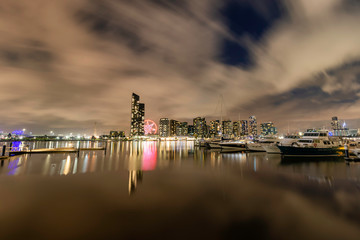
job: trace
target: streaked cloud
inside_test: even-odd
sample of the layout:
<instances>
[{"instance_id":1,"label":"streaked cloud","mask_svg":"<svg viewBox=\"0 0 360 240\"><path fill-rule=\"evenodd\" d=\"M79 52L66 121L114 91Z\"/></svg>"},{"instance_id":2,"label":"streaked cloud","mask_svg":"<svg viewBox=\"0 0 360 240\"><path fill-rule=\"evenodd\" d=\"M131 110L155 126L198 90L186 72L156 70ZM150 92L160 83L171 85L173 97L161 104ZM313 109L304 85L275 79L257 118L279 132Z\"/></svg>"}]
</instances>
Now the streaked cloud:
<instances>
[{"instance_id":1,"label":"streaked cloud","mask_svg":"<svg viewBox=\"0 0 360 240\"><path fill-rule=\"evenodd\" d=\"M217 115L214 111L220 94L224 96L230 118L237 119L239 110L244 117L256 113L261 121L275 119L280 126L300 113L304 120L314 118L314 110L301 108L303 99L286 94L298 88L315 86L330 96L339 98L335 108L320 109L326 117L333 114L348 118L358 118L355 98L354 102L342 102L350 91L353 96L359 96L358 66L345 68L360 59L359 4L355 1L308 1L272 1L282 13L273 18L271 6L265 8L261 1L252 1L250 8L269 23L258 39L246 31L239 34L232 29L222 14L227 5L236 2L241 5L247 1L217 1L213 0L195 1L101 1L91 0L69 1L21 0L17 1L5 0L0 3L0 13L2 17L0 24L0 77L1 101L7 108L7 113L2 119L3 129L8 130L22 126L29 126L39 133L52 129L60 131L77 128L92 130L92 123L96 121L103 131L116 128L128 130L130 114L130 96L132 92L138 93L146 104L147 117L157 120L161 117L188 119L198 116ZM225 42L230 42L242 48L230 47L226 51L245 49L252 62L250 68L222 61ZM266 110L258 101L271 97L288 96L291 108L282 108L270 104ZM305 101L317 100L316 96L309 95Z\"/></svg>"}]
</instances>

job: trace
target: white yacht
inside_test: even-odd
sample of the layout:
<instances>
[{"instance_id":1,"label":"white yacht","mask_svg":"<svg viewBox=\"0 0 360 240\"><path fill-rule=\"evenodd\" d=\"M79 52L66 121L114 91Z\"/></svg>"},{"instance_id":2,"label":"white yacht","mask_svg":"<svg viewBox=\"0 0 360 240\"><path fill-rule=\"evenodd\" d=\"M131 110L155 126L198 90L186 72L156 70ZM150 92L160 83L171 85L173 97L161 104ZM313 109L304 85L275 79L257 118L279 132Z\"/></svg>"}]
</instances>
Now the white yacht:
<instances>
[{"instance_id":1,"label":"white yacht","mask_svg":"<svg viewBox=\"0 0 360 240\"><path fill-rule=\"evenodd\" d=\"M265 152L265 150L262 145L261 143L257 142L251 142L253 141L249 142L246 145L247 151L254 152Z\"/></svg>"},{"instance_id":2,"label":"white yacht","mask_svg":"<svg viewBox=\"0 0 360 240\"><path fill-rule=\"evenodd\" d=\"M328 136L328 131L323 130L318 132L308 132L304 133L304 136L297 141L292 143L291 146L278 146L284 156L299 157L311 157L334 156L339 156L341 153L341 144L338 142L331 141Z\"/></svg>"},{"instance_id":3,"label":"white yacht","mask_svg":"<svg viewBox=\"0 0 360 240\"><path fill-rule=\"evenodd\" d=\"M247 146L248 151L263 152L265 152L267 147L269 146L276 145L279 141L280 140L274 137L273 137L271 138L267 138L259 139L259 141L255 143L249 143Z\"/></svg>"},{"instance_id":4,"label":"white yacht","mask_svg":"<svg viewBox=\"0 0 360 240\"><path fill-rule=\"evenodd\" d=\"M221 146L218 144L222 141L220 139L217 139L213 140L207 143L207 147L211 149L221 149Z\"/></svg>"},{"instance_id":5,"label":"white yacht","mask_svg":"<svg viewBox=\"0 0 360 240\"><path fill-rule=\"evenodd\" d=\"M247 150L246 146L247 146L246 142L241 140L238 140L234 141L224 141L217 144L223 149L229 149L241 151L245 151Z\"/></svg>"},{"instance_id":6,"label":"white yacht","mask_svg":"<svg viewBox=\"0 0 360 240\"><path fill-rule=\"evenodd\" d=\"M263 146L267 153L272 154L281 154L281 152L278 146L278 145L283 146L291 146L291 144L299 140L300 136L298 135L290 135L286 136L282 139L277 139L277 141Z\"/></svg>"}]
</instances>

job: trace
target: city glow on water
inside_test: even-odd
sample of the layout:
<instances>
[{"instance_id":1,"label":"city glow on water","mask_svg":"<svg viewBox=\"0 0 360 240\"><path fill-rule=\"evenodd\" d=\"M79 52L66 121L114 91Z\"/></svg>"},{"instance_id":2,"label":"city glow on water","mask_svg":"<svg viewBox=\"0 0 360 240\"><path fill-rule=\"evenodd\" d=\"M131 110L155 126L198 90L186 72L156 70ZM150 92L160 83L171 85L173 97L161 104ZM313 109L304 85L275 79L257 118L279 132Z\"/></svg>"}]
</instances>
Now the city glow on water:
<instances>
[{"instance_id":1,"label":"city glow on water","mask_svg":"<svg viewBox=\"0 0 360 240\"><path fill-rule=\"evenodd\" d=\"M279 154L231 152L194 147L194 141L116 141L107 143L107 152L101 151L85 151L69 154L28 154L12 157L1 162L0 176L8 176L14 178L28 176L30 181L35 175L43 176L41 181L32 186L31 192L35 192L38 185L43 197L45 189L51 192L47 198L57 192L63 196L62 203L68 199L76 198L69 205L83 202L82 198L86 197L86 203L95 198L107 197L107 201L119 203L127 199L131 202L146 199L145 205L135 205L141 209L146 207L159 209L163 208L156 205L158 201L168 202L180 202L185 201L185 205L193 206L197 198L201 203L201 207L206 203L215 205L211 208L206 208L206 212L218 211L216 206L227 207L232 211L236 207L249 205L259 201L258 205L250 209L259 209L263 205L263 201L270 202L273 207L272 194L278 195L281 188L285 193L275 198L278 199L288 195L295 196L299 194L296 187L298 183L309 191L300 191L308 200L312 198L312 193L326 191L345 194L346 198L351 198L355 194L347 195L344 191L360 183L360 169L355 165L347 165L343 162L333 161L298 163L291 163L283 162ZM36 148L42 148L46 146L57 146L61 147L71 145L83 147L93 146L93 142L65 142L61 141L52 143L45 142L23 143ZM51 191L51 186L60 179L56 186L62 186ZM263 211L256 210L256 216L262 216ZM111 206L101 203L100 209ZM222 205L218 202L214 203L215 199L221 199ZM325 194L326 201L333 201L329 197ZM87 214L91 214L92 210L86 209ZM38 199L40 205L47 204ZM18 194L23 194L27 192L21 190ZM225 199L234 198L230 202ZM320 197L317 193L315 199ZM76 205L76 210L81 206ZM74 187L75 191L69 191ZM349 211L344 212L351 215ZM111 193L107 192L111 188Z\"/></svg>"}]
</instances>

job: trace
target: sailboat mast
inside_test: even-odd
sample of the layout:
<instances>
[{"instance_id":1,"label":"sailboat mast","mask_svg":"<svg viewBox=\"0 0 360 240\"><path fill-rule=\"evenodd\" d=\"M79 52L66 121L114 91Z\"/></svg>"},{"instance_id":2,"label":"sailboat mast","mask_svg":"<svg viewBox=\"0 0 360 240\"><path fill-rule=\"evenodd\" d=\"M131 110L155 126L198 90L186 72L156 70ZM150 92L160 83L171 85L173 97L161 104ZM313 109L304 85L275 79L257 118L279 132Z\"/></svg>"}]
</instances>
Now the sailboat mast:
<instances>
[{"instance_id":1,"label":"sailboat mast","mask_svg":"<svg viewBox=\"0 0 360 240\"><path fill-rule=\"evenodd\" d=\"M223 123L222 116L222 111L223 97L224 96L220 95L220 109L221 113L220 122L220 134L221 136L223 131L222 126L222 121Z\"/></svg>"}]
</instances>

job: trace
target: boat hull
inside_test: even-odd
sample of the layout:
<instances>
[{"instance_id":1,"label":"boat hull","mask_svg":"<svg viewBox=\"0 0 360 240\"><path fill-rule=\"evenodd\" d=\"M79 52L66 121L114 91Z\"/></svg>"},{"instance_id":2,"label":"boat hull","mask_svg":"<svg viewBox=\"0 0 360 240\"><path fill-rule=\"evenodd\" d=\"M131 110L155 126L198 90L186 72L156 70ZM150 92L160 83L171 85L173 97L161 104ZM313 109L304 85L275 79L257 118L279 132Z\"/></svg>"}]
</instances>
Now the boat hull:
<instances>
[{"instance_id":1,"label":"boat hull","mask_svg":"<svg viewBox=\"0 0 360 240\"><path fill-rule=\"evenodd\" d=\"M232 149L240 151L245 151L246 149L246 144L242 143L220 143L219 146L223 149Z\"/></svg>"},{"instance_id":2,"label":"boat hull","mask_svg":"<svg viewBox=\"0 0 360 240\"><path fill-rule=\"evenodd\" d=\"M282 155L286 156L295 157L315 157L334 156L340 156L342 152L337 148L320 148L304 147L284 146L278 146L282 154Z\"/></svg>"},{"instance_id":3,"label":"boat hull","mask_svg":"<svg viewBox=\"0 0 360 240\"><path fill-rule=\"evenodd\" d=\"M263 146L263 147L267 153L272 154L281 154L281 152L277 145L265 145L267 146Z\"/></svg>"},{"instance_id":4,"label":"boat hull","mask_svg":"<svg viewBox=\"0 0 360 240\"><path fill-rule=\"evenodd\" d=\"M208 143L208 148L213 149L221 149L221 146L217 143Z\"/></svg>"},{"instance_id":5,"label":"boat hull","mask_svg":"<svg viewBox=\"0 0 360 240\"><path fill-rule=\"evenodd\" d=\"M247 147L247 151L254 152L266 152L265 150L261 145L257 144L248 144Z\"/></svg>"}]
</instances>

